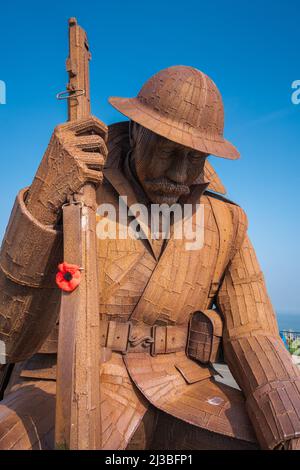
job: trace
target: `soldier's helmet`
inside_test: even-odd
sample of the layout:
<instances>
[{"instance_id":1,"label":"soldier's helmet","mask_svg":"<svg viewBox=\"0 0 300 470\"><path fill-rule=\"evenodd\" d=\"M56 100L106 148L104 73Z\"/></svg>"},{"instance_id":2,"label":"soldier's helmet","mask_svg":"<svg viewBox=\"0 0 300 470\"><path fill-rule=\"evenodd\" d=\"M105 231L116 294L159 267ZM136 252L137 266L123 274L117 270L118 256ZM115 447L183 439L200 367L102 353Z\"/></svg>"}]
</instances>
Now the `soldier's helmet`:
<instances>
[{"instance_id":1,"label":"soldier's helmet","mask_svg":"<svg viewBox=\"0 0 300 470\"><path fill-rule=\"evenodd\" d=\"M152 76L143 86L136 98L109 97L109 103L127 117L154 132L168 139L199 151L228 159L239 159L239 153L235 147L223 137L224 123L224 112L222 99L219 90L211 79L202 72L195 68L187 66L174 66L165 69Z\"/></svg>"}]
</instances>

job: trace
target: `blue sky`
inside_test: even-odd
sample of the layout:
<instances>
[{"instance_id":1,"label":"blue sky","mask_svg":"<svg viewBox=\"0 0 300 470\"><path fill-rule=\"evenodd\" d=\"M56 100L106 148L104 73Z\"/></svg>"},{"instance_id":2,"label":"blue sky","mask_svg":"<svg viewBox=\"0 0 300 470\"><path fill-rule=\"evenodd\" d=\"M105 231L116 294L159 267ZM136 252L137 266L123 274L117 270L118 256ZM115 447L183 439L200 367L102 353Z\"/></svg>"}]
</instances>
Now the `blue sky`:
<instances>
[{"instance_id":1,"label":"blue sky","mask_svg":"<svg viewBox=\"0 0 300 470\"><path fill-rule=\"evenodd\" d=\"M75 15L88 33L93 59L91 63L91 92L93 113L108 124L125 119L107 103L108 96L135 96L145 80L160 69L173 65L192 65L207 73L217 84L223 96L225 107L225 135L239 148L242 159L234 162L211 157L211 161L217 170L228 190L228 196L242 206L248 214L250 225L249 231L263 269L274 306L279 311L300 313L299 185L300 159L300 107L291 103L292 81L300 79L300 4L298 0L253 0L216 0L212 2L194 0L110 1L67 1L35 2L2 2L0 25L0 79L7 83L7 105L0 105L1 170L0 175L0 234L2 238L15 196L19 188L30 184L54 127L66 119L65 104L55 99L56 92L64 89L66 84L65 61L67 53L67 18Z\"/></svg>"}]
</instances>

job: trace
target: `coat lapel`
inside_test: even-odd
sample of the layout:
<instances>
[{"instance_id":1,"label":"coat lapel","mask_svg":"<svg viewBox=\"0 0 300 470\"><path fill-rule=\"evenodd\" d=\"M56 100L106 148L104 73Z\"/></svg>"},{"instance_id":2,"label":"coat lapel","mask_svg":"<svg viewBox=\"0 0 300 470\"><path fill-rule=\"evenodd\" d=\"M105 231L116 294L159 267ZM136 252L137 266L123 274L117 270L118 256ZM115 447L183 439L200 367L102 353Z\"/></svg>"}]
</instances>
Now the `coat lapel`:
<instances>
[{"instance_id":1,"label":"coat lapel","mask_svg":"<svg viewBox=\"0 0 300 470\"><path fill-rule=\"evenodd\" d=\"M207 281L210 274L207 269L203 273L203 269L206 265L206 258L212 256L216 244L211 240L202 248L198 250L190 250L186 249L186 239L176 239L171 236L161 257L154 269L145 289L130 318L135 321L143 321L148 324L154 324L158 318L161 321L171 324L174 319L175 312L181 312L181 318L188 318L190 314L196 307L196 302L201 299L197 294L204 292L208 285ZM185 203L198 204L202 195L208 184L202 184L194 187ZM195 216L194 212L193 219L193 231L197 230ZM203 215L208 218L208 213ZM207 220L204 225L207 226Z\"/></svg>"}]
</instances>

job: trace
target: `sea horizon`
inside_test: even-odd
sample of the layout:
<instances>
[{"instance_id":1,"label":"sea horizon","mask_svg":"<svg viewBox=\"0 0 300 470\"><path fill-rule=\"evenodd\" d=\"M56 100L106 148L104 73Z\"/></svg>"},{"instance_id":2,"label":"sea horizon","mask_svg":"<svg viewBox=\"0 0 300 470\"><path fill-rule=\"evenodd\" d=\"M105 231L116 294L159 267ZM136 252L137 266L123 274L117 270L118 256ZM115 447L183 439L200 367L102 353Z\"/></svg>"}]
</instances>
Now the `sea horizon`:
<instances>
[{"instance_id":1,"label":"sea horizon","mask_svg":"<svg viewBox=\"0 0 300 470\"><path fill-rule=\"evenodd\" d=\"M276 315L279 327L279 330L290 330L298 332L300 332L300 314L295 312L278 312L277 310Z\"/></svg>"}]
</instances>

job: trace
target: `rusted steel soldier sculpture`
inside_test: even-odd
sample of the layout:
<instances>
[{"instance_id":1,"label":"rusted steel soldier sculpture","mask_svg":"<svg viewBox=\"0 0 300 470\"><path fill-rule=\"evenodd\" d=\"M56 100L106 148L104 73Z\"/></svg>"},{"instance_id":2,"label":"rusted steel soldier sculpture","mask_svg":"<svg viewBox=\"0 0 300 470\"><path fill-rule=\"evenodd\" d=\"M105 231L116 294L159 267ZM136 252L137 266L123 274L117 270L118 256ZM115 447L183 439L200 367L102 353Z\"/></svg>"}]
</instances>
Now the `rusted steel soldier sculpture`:
<instances>
[{"instance_id":1,"label":"rusted steel soldier sculpture","mask_svg":"<svg viewBox=\"0 0 300 470\"><path fill-rule=\"evenodd\" d=\"M148 80L135 99L110 98L110 103L131 120L107 126L94 117L61 125L56 128L31 186L18 194L2 247L0 261L0 338L5 344L7 362L16 364L5 385L4 399L0 403L0 449L54 448L57 329L60 292L55 284L56 267L62 260L61 208L68 199L87 183L97 184L97 204L113 204L118 214L120 196L125 196L128 207L137 202L145 204L204 204L204 246L196 250L186 250L186 239L118 238L99 239L97 248L99 288L100 342L102 350L101 377L101 445L103 449L250 449L300 449L300 372L293 364L279 336L276 320L255 253L247 235L247 217L241 208L224 197L224 187L206 158L209 154L229 159L238 159L236 148L223 138L223 105L218 89L209 77L193 67L175 66L161 71ZM216 382L211 364L218 357L220 347L241 391ZM127 226L134 219L129 212Z\"/></svg>"}]
</instances>

